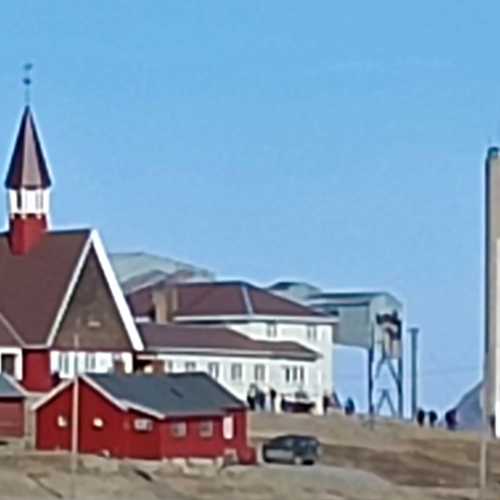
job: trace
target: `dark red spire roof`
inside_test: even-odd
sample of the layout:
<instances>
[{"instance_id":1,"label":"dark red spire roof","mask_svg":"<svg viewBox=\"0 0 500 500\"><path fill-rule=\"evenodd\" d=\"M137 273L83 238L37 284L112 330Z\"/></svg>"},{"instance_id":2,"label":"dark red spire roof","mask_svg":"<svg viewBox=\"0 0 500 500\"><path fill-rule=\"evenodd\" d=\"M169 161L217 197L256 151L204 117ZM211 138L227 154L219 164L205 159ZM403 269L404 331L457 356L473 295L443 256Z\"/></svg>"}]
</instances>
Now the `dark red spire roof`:
<instances>
[{"instance_id":1,"label":"dark red spire roof","mask_svg":"<svg viewBox=\"0 0 500 500\"><path fill-rule=\"evenodd\" d=\"M24 111L11 160L8 173L5 182L5 187L9 189L20 189L18 188L32 189L47 188L51 186L51 181L47 165L30 108L27 106Z\"/></svg>"}]
</instances>

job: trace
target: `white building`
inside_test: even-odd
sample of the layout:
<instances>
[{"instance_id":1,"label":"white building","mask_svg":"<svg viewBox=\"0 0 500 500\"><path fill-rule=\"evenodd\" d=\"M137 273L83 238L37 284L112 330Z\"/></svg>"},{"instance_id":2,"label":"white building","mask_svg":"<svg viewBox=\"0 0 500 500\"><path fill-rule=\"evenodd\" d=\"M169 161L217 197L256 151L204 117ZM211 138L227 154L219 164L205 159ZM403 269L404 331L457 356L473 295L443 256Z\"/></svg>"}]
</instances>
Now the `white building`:
<instances>
[{"instance_id":1,"label":"white building","mask_svg":"<svg viewBox=\"0 0 500 500\"><path fill-rule=\"evenodd\" d=\"M200 369L216 375L219 381L239 397L245 398L251 384L255 383L264 391L275 390L281 395L289 396L298 391L305 391L320 409L321 399L325 392L331 394L333 387L333 330L337 320L291 301L274 295L264 290L244 282L217 282L211 283L176 284L168 286L144 288L131 294L127 298L141 330L147 351L139 356L144 360L161 360L164 364L163 369L176 371Z\"/></svg>"}]
</instances>

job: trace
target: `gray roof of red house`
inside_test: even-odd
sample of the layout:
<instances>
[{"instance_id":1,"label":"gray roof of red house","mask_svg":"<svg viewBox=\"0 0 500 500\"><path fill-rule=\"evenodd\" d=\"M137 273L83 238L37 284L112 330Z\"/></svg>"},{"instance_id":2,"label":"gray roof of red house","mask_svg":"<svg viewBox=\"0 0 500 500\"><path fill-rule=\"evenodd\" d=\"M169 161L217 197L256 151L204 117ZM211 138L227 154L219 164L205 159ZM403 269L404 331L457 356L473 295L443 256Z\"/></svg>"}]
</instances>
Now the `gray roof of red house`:
<instances>
[{"instance_id":1,"label":"gray roof of red house","mask_svg":"<svg viewBox=\"0 0 500 500\"><path fill-rule=\"evenodd\" d=\"M49 172L32 113L28 105L24 111L13 151L7 176L5 182L5 186L9 189L17 189L22 188L29 189L46 188L50 187L51 183Z\"/></svg>"},{"instance_id":2,"label":"gray roof of red house","mask_svg":"<svg viewBox=\"0 0 500 500\"><path fill-rule=\"evenodd\" d=\"M0 234L0 346L21 345L44 345L47 341L57 314L60 308L78 262L90 234L89 230L47 232L39 244L26 255L13 255L10 250L7 233Z\"/></svg>"},{"instance_id":3,"label":"gray roof of red house","mask_svg":"<svg viewBox=\"0 0 500 500\"><path fill-rule=\"evenodd\" d=\"M318 353L292 341L273 341L255 340L228 328L207 326L197 326L173 324L138 323L137 326L142 338L147 352L187 352L216 351L220 353L225 351L244 356L253 356L279 358L288 358L314 360L320 357Z\"/></svg>"},{"instance_id":4,"label":"gray roof of red house","mask_svg":"<svg viewBox=\"0 0 500 500\"><path fill-rule=\"evenodd\" d=\"M206 374L195 372L191 373L161 374L90 374L85 376L97 384L117 401L126 406L130 403L152 410L166 416L210 415L223 414L225 410L245 408L245 404Z\"/></svg>"},{"instance_id":5,"label":"gray roof of red house","mask_svg":"<svg viewBox=\"0 0 500 500\"><path fill-rule=\"evenodd\" d=\"M263 316L318 317L327 317L320 313L295 302L275 295L265 290L248 283L240 281L231 282L187 283L168 285L175 288L177 295L177 309L174 317L197 316L250 316L259 315ZM152 297L154 286L143 288L128 295L127 299L135 317L150 316L154 310Z\"/></svg>"},{"instance_id":6,"label":"gray roof of red house","mask_svg":"<svg viewBox=\"0 0 500 500\"><path fill-rule=\"evenodd\" d=\"M19 386L9 377L4 374L0 373L0 398L17 399L21 399L25 398L25 394L21 390Z\"/></svg>"}]
</instances>

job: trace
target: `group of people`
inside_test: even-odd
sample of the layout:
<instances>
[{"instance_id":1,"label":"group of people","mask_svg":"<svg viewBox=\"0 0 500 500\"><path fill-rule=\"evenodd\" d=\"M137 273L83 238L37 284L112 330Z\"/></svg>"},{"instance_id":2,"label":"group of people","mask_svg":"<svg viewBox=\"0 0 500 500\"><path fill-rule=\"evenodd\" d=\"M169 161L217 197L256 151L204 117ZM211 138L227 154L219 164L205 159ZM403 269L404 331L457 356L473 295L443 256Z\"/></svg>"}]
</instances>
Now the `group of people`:
<instances>
[{"instance_id":1,"label":"group of people","mask_svg":"<svg viewBox=\"0 0 500 500\"><path fill-rule=\"evenodd\" d=\"M436 411L432 410L427 412L421 408L417 412L416 417L416 421L419 426L423 427L427 420L430 427L435 427L438 422L439 417ZM444 424L448 430L453 431L457 429L458 422L456 409L451 409L444 414Z\"/></svg>"},{"instance_id":2,"label":"group of people","mask_svg":"<svg viewBox=\"0 0 500 500\"><path fill-rule=\"evenodd\" d=\"M275 389L271 387L268 395L255 384L252 384L249 388L247 395L247 403L250 410L253 411L257 410L264 411L266 410L268 397L269 397L270 411L275 412L276 410L276 403L277 393Z\"/></svg>"},{"instance_id":3,"label":"group of people","mask_svg":"<svg viewBox=\"0 0 500 500\"><path fill-rule=\"evenodd\" d=\"M340 410L344 411L345 415L349 416L355 414L356 409L355 404L353 399L349 397L346 401L343 407L335 391L331 396L327 393L324 394L322 400L322 406L323 414L327 416L329 408Z\"/></svg>"}]
</instances>

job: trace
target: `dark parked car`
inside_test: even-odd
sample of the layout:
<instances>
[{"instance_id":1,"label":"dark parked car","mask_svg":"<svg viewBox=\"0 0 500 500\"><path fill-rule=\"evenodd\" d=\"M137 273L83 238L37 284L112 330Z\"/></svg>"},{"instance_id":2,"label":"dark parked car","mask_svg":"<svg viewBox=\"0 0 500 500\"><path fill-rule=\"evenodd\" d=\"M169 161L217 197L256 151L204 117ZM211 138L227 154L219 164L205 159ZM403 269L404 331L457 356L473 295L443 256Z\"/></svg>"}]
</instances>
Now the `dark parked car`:
<instances>
[{"instance_id":1,"label":"dark parked car","mask_svg":"<svg viewBox=\"0 0 500 500\"><path fill-rule=\"evenodd\" d=\"M263 460L268 463L273 462L279 463L312 465L318 460L320 452L320 443L315 437L300 435L284 435L270 440L263 444L262 449Z\"/></svg>"}]
</instances>

